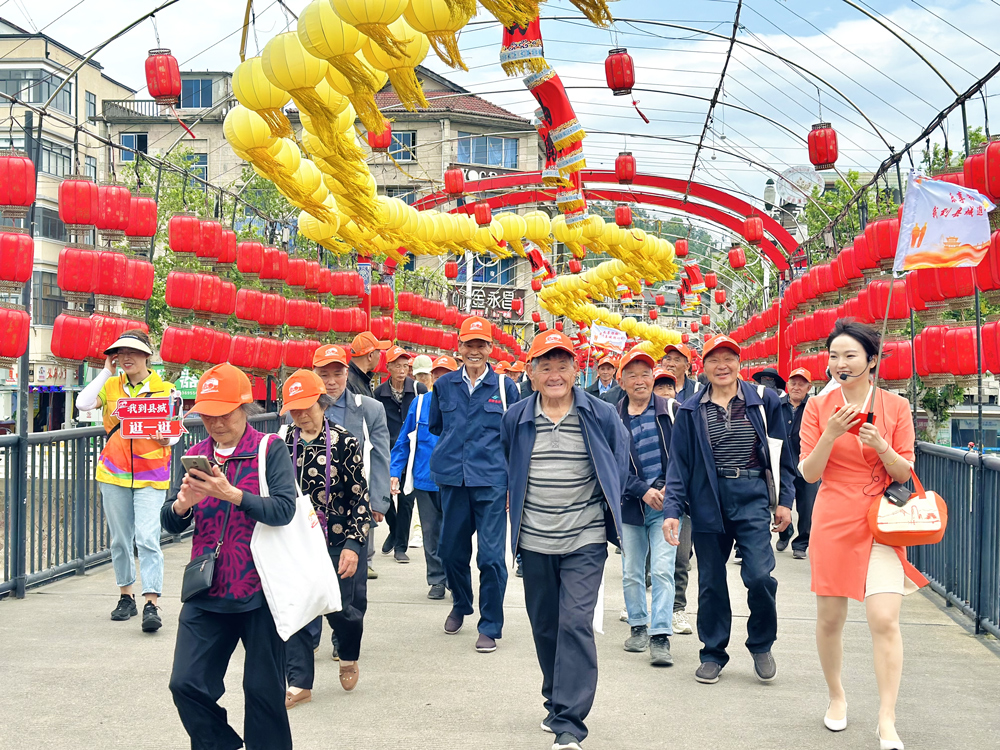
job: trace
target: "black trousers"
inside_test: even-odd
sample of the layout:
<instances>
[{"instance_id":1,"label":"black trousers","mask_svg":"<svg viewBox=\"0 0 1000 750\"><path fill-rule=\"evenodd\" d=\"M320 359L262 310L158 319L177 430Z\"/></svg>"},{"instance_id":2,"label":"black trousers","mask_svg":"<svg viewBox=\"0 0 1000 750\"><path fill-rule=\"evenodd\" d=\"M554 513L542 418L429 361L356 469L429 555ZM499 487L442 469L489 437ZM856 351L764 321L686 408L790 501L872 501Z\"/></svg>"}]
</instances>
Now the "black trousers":
<instances>
[{"instance_id":1,"label":"black trousers","mask_svg":"<svg viewBox=\"0 0 1000 750\"><path fill-rule=\"evenodd\" d=\"M592 544L565 555L549 555L520 549L526 606L542 676L542 693L547 714L545 722L555 733L569 732L582 741L588 734L584 721L593 706L598 678L597 651L594 637L593 620L607 555L607 544Z\"/></svg>"},{"instance_id":2,"label":"black trousers","mask_svg":"<svg viewBox=\"0 0 1000 750\"><path fill-rule=\"evenodd\" d=\"M192 750L234 750L245 745L248 750L290 750L293 744L284 701L284 677L285 645L277 634L272 616L266 604L247 612L231 613L210 612L188 602L183 605L180 612L172 672L169 687L182 722L191 740ZM224 679L232 654L241 640L245 650L243 688L245 696L244 740L228 724L226 710L217 703L225 691Z\"/></svg>"},{"instance_id":3,"label":"black trousers","mask_svg":"<svg viewBox=\"0 0 1000 750\"><path fill-rule=\"evenodd\" d=\"M352 577L339 579L342 603L342 611L325 615L333 632L332 637L336 639L340 659L347 661L356 661L359 656L363 631L364 617L367 607L367 571L361 555L357 569ZM312 690L315 671L314 651L320 645L322 632L322 617L318 617L301 630L291 636L286 644L286 667L285 672L288 686ZM335 569L339 566L340 550L328 547Z\"/></svg>"},{"instance_id":4,"label":"black trousers","mask_svg":"<svg viewBox=\"0 0 1000 750\"><path fill-rule=\"evenodd\" d=\"M820 482L809 483L803 478L797 475L794 480L795 494L795 508L797 512L797 523L798 534L791 542L792 549L804 551L808 549L811 527L811 517ZM778 537L786 541L792 538L796 528L790 523L786 529Z\"/></svg>"},{"instance_id":5,"label":"black trousers","mask_svg":"<svg viewBox=\"0 0 1000 750\"><path fill-rule=\"evenodd\" d=\"M389 531L387 538L383 545L383 550L393 549L398 552L406 552L409 543L410 529L415 499L415 494L404 494L400 492L390 504L385 516Z\"/></svg>"},{"instance_id":6,"label":"black trousers","mask_svg":"<svg viewBox=\"0 0 1000 750\"><path fill-rule=\"evenodd\" d=\"M747 589L747 600L750 611L747 627L748 634L746 645L750 653L764 653L770 650L777 636L776 592L778 583L771 574L775 566L770 527L771 521L767 488L762 478L720 479L719 484L724 530L721 534L693 532L692 536L698 562L699 582L699 609L697 617L698 635L703 644L700 654L702 662L710 661L725 665L729 658L726 650L730 640L732 615L727 575L727 564L735 541L742 554L741 577Z\"/></svg>"},{"instance_id":7,"label":"black trousers","mask_svg":"<svg viewBox=\"0 0 1000 750\"><path fill-rule=\"evenodd\" d=\"M692 543L691 521L690 516L684 514L681 520L681 528L679 538L679 544L676 555L674 579L675 585L674 612L685 611L687 603L686 591L688 584L692 553L693 548Z\"/></svg>"},{"instance_id":8,"label":"black trousers","mask_svg":"<svg viewBox=\"0 0 1000 750\"><path fill-rule=\"evenodd\" d=\"M438 552L442 519L441 497L439 491L427 491L415 489L414 493L418 510L423 539L423 547L426 566L426 578L428 585L447 584L444 567Z\"/></svg>"}]
</instances>

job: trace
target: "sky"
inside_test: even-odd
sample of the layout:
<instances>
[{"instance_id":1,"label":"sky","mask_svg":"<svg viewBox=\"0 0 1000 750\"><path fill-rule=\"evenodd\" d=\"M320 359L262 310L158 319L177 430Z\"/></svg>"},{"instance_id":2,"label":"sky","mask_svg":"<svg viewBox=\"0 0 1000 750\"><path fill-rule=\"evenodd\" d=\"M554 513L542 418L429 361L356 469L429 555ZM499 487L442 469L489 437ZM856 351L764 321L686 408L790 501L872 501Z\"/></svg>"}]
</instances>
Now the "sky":
<instances>
[{"instance_id":1,"label":"sky","mask_svg":"<svg viewBox=\"0 0 1000 750\"><path fill-rule=\"evenodd\" d=\"M839 133L841 169L872 170L895 149L914 139L954 96L948 83L961 93L998 63L996 28L1000 28L1000 3L995 0L850 0L888 23L939 71L946 83L915 53L878 24L842 0L750 0L742 5L737 43L693 179L732 191L759 205L767 178L792 166L809 164L805 138L814 122L830 121ZM705 122L708 100L718 86L737 7L735 0L620 0L610 5L617 21L613 30L593 28L567 0L555 0L542 5L542 28L547 62L558 71L588 136L584 144L589 168L611 168L618 152L626 148L635 154L640 171L687 179ZM171 49L185 70L231 70L238 62L244 0L182 0L156 16L156 30L148 20L103 50L96 58L111 77L139 91L136 98L145 98L143 64L148 50L160 44ZM83 53L163 0L0 0L0 16L27 29L38 29ZM470 71L452 71L430 53L425 66L514 113L530 118L537 104L518 78L507 78L497 62L502 28L482 10L460 35L460 48ZM633 95L651 123L643 123L627 97L613 97L604 80L603 61L612 47L627 47L635 62L637 83ZM256 18L247 51L255 55L273 35L294 27L295 21L275 0L254 0ZM1000 79L998 75L986 93L994 130L1000 130ZM951 149L961 149L961 115L956 111L945 124ZM967 104L970 127L984 124L984 100L978 97ZM285 0L292 12L299 13L308 0ZM788 59L796 68L764 50ZM940 129L933 140L945 140ZM697 31L722 35L715 39Z\"/></svg>"}]
</instances>

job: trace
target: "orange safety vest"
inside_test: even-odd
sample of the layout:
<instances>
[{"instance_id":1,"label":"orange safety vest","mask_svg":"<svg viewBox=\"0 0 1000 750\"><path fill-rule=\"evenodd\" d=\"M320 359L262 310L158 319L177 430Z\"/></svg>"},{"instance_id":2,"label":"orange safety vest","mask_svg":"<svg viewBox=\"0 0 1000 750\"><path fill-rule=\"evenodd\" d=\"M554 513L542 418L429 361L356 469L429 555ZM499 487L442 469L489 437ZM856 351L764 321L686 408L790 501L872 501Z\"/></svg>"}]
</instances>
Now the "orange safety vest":
<instances>
[{"instance_id":1,"label":"orange safety vest","mask_svg":"<svg viewBox=\"0 0 1000 750\"><path fill-rule=\"evenodd\" d=\"M120 420L113 415L120 398L130 397L126 389L127 375L123 373L106 381L103 411L103 420L108 439L97 463L96 478L99 482L135 489L149 487L166 490L170 483L170 466L171 448L162 446L149 438L124 439L119 428ZM152 372L143 384L137 397L160 398L170 397L174 389L173 384L164 382L156 372Z\"/></svg>"}]
</instances>

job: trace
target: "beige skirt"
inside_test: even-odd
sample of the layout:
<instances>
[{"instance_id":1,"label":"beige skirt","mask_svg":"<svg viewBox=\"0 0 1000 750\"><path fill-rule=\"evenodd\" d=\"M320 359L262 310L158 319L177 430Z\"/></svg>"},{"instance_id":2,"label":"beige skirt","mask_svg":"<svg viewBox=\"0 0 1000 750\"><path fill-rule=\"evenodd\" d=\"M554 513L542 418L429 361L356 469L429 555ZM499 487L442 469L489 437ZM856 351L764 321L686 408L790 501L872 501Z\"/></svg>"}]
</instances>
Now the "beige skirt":
<instances>
[{"instance_id":1,"label":"beige skirt","mask_svg":"<svg viewBox=\"0 0 1000 750\"><path fill-rule=\"evenodd\" d=\"M865 594L866 598L874 594L891 593L907 595L918 590L917 586L906 577L903 566L894 548L873 541L867 573Z\"/></svg>"}]
</instances>

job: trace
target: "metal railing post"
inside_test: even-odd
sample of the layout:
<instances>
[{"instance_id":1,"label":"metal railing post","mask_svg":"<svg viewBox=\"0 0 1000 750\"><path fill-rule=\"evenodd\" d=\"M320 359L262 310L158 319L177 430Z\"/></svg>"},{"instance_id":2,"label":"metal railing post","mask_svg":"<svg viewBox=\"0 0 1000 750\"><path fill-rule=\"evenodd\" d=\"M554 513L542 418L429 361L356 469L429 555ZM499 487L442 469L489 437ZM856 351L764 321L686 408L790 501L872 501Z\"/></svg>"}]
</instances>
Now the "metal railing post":
<instances>
[{"instance_id":1,"label":"metal railing post","mask_svg":"<svg viewBox=\"0 0 1000 750\"><path fill-rule=\"evenodd\" d=\"M87 537L86 532L89 503L86 495L87 491L86 462L82 457L85 452L87 438L76 438L66 441L66 447L72 445L73 454L71 462L74 472L73 487L73 553L74 559L78 564L78 574L82 575L85 571L85 561L87 553Z\"/></svg>"}]
</instances>

